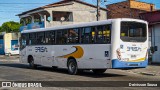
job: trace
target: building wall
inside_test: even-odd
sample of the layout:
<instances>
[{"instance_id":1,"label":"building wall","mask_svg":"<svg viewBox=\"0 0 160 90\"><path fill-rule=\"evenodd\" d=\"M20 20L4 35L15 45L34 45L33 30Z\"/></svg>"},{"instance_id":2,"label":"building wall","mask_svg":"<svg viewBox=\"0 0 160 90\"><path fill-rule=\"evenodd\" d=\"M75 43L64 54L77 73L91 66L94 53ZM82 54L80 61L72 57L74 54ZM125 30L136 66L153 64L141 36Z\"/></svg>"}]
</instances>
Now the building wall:
<instances>
[{"instance_id":1,"label":"building wall","mask_svg":"<svg viewBox=\"0 0 160 90\"><path fill-rule=\"evenodd\" d=\"M153 35L152 40L152 46L157 46L157 48L158 46L157 51L154 52L152 58L152 62L155 63L160 63L160 39L159 41L160 35L160 24L157 24L153 26L152 37Z\"/></svg>"},{"instance_id":2,"label":"building wall","mask_svg":"<svg viewBox=\"0 0 160 90\"><path fill-rule=\"evenodd\" d=\"M134 18L139 19L139 15L140 13L144 13L144 12L152 10L151 9L151 7L152 5L154 10L154 6L155 5L141 2L138 2L134 0L128 0L130 1L126 1L113 4L107 5L107 7L109 10L107 13L108 19L115 18Z\"/></svg>"},{"instance_id":3,"label":"building wall","mask_svg":"<svg viewBox=\"0 0 160 90\"><path fill-rule=\"evenodd\" d=\"M12 40L18 40L19 36L20 38L20 33L12 33Z\"/></svg>"},{"instance_id":4,"label":"building wall","mask_svg":"<svg viewBox=\"0 0 160 90\"><path fill-rule=\"evenodd\" d=\"M156 11L154 11L140 14L142 19L147 21L149 24L149 30L150 38L151 42L150 40L151 43L150 46L153 47L153 51L154 51L154 47L157 46L157 51L156 51L150 55L152 55L152 62L155 63L160 63L160 58L159 60L160 56L160 39L159 41L160 35L160 16L159 18L160 14L160 11L158 10Z\"/></svg>"},{"instance_id":5,"label":"building wall","mask_svg":"<svg viewBox=\"0 0 160 90\"><path fill-rule=\"evenodd\" d=\"M75 4L69 5L68 5L56 7L48 8L44 10L50 11L54 10L52 11L62 11L69 12L73 12L73 21L74 23L85 22L96 21L96 13L97 15L96 11L96 8L86 5L75 2L72 2ZM100 19L101 20L106 20L107 18L106 11L102 10L100 10L100 16L101 14Z\"/></svg>"},{"instance_id":6,"label":"building wall","mask_svg":"<svg viewBox=\"0 0 160 90\"><path fill-rule=\"evenodd\" d=\"M4 34L4 49L5 53L9 53L7 52L10 51L12 46L11 40L18 40L20 36L20 33L8 33Z\"/></svg>"},{"instance_id":7,"label":"building wall","mask_svg":"<svg viewBox=\"0 0 160 90\"><path fill-rule=\"evenodd\" d=\"M152 5L154 11L155 7L154 4L151 4L143 2L131 1L130 2L130 8L134 8L147 11L151 11L151 7Z\"/></svg>"},{"instance_id":8,"label":"building wall","mask_svg":"<svg viewBox=\"0 0 160 90\"><path fill-rule=\"evenodd\" d=\"M8 33L4 34L4 49L5 53L8 52L9 49L11 49L11 43L12 37L12 33Z\"/></svg>"},{"instance_id":9,"label":"building wall","mask_svg":"<svg viewBox=\"0 0 160 90\"><path fill-rule=\"evenodd\" d=\"M131 15L131 17L129 18L141 19L140 17L140 13L145 13L147 11L136 9L131 9L131 13L130 11Z\"/></svg>"},{"instance_id":10,"label":"building wall","mask_svg":"<svg viewBox=\"0 0 160 90\"><path fill-rule=\"evenodd\" d=\"M75 22L87 22L96 21L97 19L96 14L97 16L97 13L96 8L91 7L86 5L75 2L74 1L73 8L74 8L73 13L73 18ZM102 10L100 10L100 16L99 20L106 20L107 18L107 16L106 11Z\"/></svg>"},{"instance_id":11,"label":"building wall","mask_svg":"<svg viewBox=\"0 0 160 90\"><path fill-rule=\"evenodd\" d=\"M146 13L141 13L140 15L142 19L148 21L149 23L153 23L160 22L160 10L155 11Z\"/></svg>"},{"instance_id":12,"label":"building wall","mask_svg":"<svg viewBox=\"0 0 160 90\"><path fill-rule=\"evenodd\" d=\"M131 12L129 8L129 3L127 2L121 2L113 4L107 6L107 10L108 8L109 10L107 13L107 17L108 19L115 18L127 18L131 17L131 13L129 12Z\"/></svg>"}]
</instances>

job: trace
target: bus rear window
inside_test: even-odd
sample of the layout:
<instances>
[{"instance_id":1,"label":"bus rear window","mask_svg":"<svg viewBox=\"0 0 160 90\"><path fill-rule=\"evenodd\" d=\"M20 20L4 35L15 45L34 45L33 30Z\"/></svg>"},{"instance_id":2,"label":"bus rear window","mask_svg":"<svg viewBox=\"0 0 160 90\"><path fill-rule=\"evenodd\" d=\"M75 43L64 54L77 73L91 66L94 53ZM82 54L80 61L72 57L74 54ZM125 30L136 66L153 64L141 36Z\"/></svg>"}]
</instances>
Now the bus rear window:
<instances>
[{"instance_id":1,"label":"bus rear window","mask_svg":"<svg viewBox=\"0 0 160 90\"><path fill-rule=\"evenodd\" d=\"M121 33L120 37L121 35L121 40L127 42L142 42L146 41L147 37L147 28L145 23L133 22L121 22Z\"/></svg>"}]
</instances>

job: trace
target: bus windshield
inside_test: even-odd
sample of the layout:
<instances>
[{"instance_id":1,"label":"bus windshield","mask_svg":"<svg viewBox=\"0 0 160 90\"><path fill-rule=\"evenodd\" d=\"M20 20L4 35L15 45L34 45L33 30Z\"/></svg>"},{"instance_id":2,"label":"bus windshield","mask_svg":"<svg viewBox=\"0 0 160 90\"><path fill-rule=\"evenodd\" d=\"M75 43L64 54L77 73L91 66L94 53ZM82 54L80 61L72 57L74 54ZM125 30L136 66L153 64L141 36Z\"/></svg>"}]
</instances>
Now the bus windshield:
<instances>
[{"instance_id":1,"label":"bus windshield","mask_svg":"<svg viewBox=\"0 0 160 90\"><path fill-rule=\"evenodd\" d=\"M128 22L130 21L126 22L127 21L123 22L125 21L121 22L121 34L120 32L121 36L120 34L121 37L120 37L122 41L129 42L145 42L147 39L147 28L145 23L133 22Z\"/></svg>"}]
</instances>

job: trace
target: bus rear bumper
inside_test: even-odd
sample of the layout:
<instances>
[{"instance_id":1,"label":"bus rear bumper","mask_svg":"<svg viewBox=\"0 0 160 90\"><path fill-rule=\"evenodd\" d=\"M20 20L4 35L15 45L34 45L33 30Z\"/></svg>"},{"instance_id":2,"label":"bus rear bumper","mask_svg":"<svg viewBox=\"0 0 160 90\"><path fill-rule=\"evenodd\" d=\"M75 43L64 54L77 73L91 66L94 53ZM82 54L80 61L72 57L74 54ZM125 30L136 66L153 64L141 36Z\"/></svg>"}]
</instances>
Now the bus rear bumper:
<instances>
[{"instance_id":1,"label":"bus rear bumper","mask_svg":"<svg viewBox=\"0 0 160 90\"><path fill-rule=\"evenodd\" d=\"M122 61L115 59L116 60L112 60L112 68L115 69L128 69L139 68L143 68L147 67L148 63L148 59L144 61L140 62L128 62Z\"/></svg>"}]
</instances>

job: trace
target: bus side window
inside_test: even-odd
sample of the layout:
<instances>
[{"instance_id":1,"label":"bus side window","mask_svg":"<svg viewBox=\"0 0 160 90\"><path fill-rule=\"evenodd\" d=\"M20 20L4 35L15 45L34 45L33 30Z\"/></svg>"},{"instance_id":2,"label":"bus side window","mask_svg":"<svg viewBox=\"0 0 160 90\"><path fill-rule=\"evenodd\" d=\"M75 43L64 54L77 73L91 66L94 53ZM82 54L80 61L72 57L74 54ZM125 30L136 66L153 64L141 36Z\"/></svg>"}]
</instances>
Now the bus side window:
<instances>
[{"instance_id":1,"label":"bus side window","mask_svg":"<svg viewBox=\"0 0 160 90\"><path fill-rule=\"evenodd\" d=\"M84 27L86 28L82 28L81 41L81 43L87 44L92 42L91 37L91 32L92 34L91 29L91 27Z\"/></svg>"},{"instance_id":2,"label":"bus side window","mask_svg":"<svg viewBox=\"0 0 160 90\"><path fill-rule=\"evenodd\" d=\"M26 34L26 45L29 45L29 34Z\"/></svg>"},{"instance_id":3,"label":"bus side window","mask_svg":"<svg viewBox=\"0 0 160 90\"><path fill-rule=\"evenodd\" d=\"M55 44L55 31L51 31L49 36L50 38L50 42L51 44Z\"/></svg>"},{"instance_id":4,"label":"bus side window","mask_svg":"<svg viewBox=\"0 0 160 90\"><path fill-rule=\"evenodd\" d=\"M48 46L49 45L55 44L55 31L49 31L45 33L45 42Z\"/></svg>"},{"instance_id":5,"label":"bus side window","mask_svg":"<svg viewBox=\"0 0 160 90\"><path fill-rule=\"evenodd\" d=\"M26 47L28 39L28 34L22 34L20 40L20 50L21 50Z\"/></svg>"},{"instance_id":6,"label":"bus side window","mask_svg":"<svg viewBox=\"0 0 160 90\"><path fill-rule=\"evenodd\" d=\"M97 34L96 27L92 27L92 33L91 31L92 40L91 38L92 42L90 43L96 43L97 40L96 39Z\"/></svg>"},{"instance_id":7,"label":"bus side window","mask_svg":"<svg viewBox=\"0 0 160 90\"><path fill-rule=\"evenodd\" d=\"M20 40L20 50L22 50L26 45L26 40L24 36L24 34L22 34Z\"/></svg>"},{"instance_id":8,"label":"bus side window","mask_svg":"<svg viewBox=\"0 0 160 90\"><path fill-rule=\"evenodd\" d=\"M69 38L69 43L75 43L73 44L78 43L79 43L79 29L70 29L69 31L69 35L68 40Z\"/></svg>"},{"instance_id":9,"label":"bus side window","mask_svg":"<svg viewBox=\"0 0 160 90\"><path fill-rule=\"evenodd\" d=\"M62 44L67 44L68 42L68 31L67 30L63 30L62 33L62 38L61 36L62 42Z\"/></svg>"},{"instance_id":10,"label":"bus side window","mask_svg":"<svg viewBox=\"0 0 160 90\"><path fill-rule=\"evenodd\" d=\"M43 44L41 45L45 44L44 33L45 32L41 32L37 33L37 44L41 44L39 45Z\"/></svg>"},{"instance_id":11,"label":"bus side window","mask_svg":"<svg viewBox=\"0 0 160 90\"><path fill-rule=\"evenodd\" d=\"M62 44L63 40L62 42L62 31L60 30L59 29L56 33L56 44Z\"/></svg>"},{"instance_id":12,"label":"bus side window","mask_svg":"<svg viewBox=\"0 0 160 90\"><path fill-rule=\"evenodd\" d=\"M103 33L104 39L104 43L110 44L111 42L111 25L106 25L104 28Z\"/></svg>"},{"instance_id":13,"label":"bus side window","mask_svg":"<svg viewBox=\"0 0 160 90\"><path fill-rule=\"evenodd\" d=\"M97 43L103 43L103 26L98 26L97 29Z\"/></svg>"},{"instance_id":14,"label":"bus side window","mask_svg":"<svg viewBox=\"0 0 160 90\"><path fill-rule=\"evenodd\" d=\"M48 42L50 41L50 34L49 36L50 32L45 32L45 40L47 45L52 43Z\"/></svg>"},{"instance_id":15,"label":"bus side window","mask_svg":"<svg viewBox=\"0 0 160 90\"><path fill-rule=\"evenodd\" d=\"M104 25L102 26L97 26L97 30L95 31L97 31L96 38L97 36L96 43L103 44L110 44L111 42L111 25Z\"/></svg>"},{"instance_id":16,"label":"bus side window","mask_svg":"<svg viewBox=\"0 0 160 90\"><path fill-rule=\"evenodd\" d=\"M36 45L37 43L36 37L36 33L31 33L30 32L29 37L28 45Z\"/></svg>"}]
</instances>

